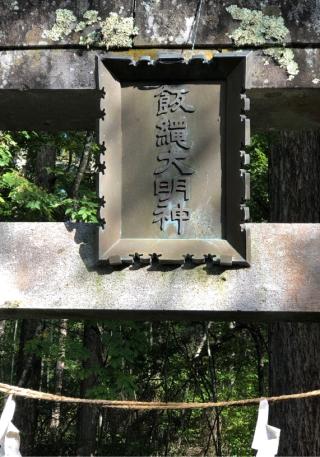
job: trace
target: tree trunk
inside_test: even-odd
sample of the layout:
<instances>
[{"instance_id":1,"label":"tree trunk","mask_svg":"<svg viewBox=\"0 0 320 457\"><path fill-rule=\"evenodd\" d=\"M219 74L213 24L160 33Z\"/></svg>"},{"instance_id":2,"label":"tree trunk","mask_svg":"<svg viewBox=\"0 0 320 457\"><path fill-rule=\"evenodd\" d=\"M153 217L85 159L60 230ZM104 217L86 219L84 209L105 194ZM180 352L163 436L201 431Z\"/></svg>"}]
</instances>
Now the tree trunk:
<instances>
[{"instance_id":1,"label":"tree trunk","mask_svg":"<svg viewBox=\"0 0 320 457\"><path fill-rule=\"evenodd\" d=\"M87 375L81 384L80 392L81 398L87 397L90 390L98 385L98 380L97 369L101 368L102 364L102 357L100 333L98 327L94 323L86 321L84 325L84 338L83 336L84 347L88 350L89 354L88 358L83 363L83 367ZM81 406L79 410L77 428L78 439L77 440L78 445L77 454L79 456L91 456L96 454L97 430L99 415L99 410L100 409L88 406Z\"/></svg>"},{"instance_id":2,"label":"tree trunk","mask_svg":"<svg viewBox=\"0 0 320 457\"><path fill-rule=\"evenodd\" d=\"M270 153L270 188L271 222L319 222L320 208L320 135L318 131L301 131L299 132L281 132L277 144L272 145ZM286 393L294 393L318 389L320 376L320 355L319 351L320 333L320 323L282 323L276 322L269 325L270 376L269 383L271 395L280 395ZM271 406L270 424L281 428L281 434L279 455L286 456L313 456L320 455L320 398L314 398L306 400L302 399L276 403Z\"/></svg>"},{"instance_id":3,"label":"tree trunk","mask_svg":"<svg viewBox=\"0 0 320 457\"><path fill-rule=\"evenodd\" d=\"M54 186L55 180L55 175L48 169L54 170L56 163L56 157L57 151L55 146L50 144L44 144L37 153L36 160L36 168L37 184L45 189L49 192L52 192Z\"/></svg>"},{"instance_id":4,"label":"tree trunk","mask_svg":"<svg viewBox=\"0 0 320 457\"><path fill-rule=\"evenodd\" d=\"M3 320L0 320L0 337L4 336L5 332L5 322L7 321Z\"/></svg>"},{"instance_id":5,"label":"tree trunk","mask_svg":"<svg viewBox=\"0 0 320 457\"><path fill-rule=\"evenodd\" d=\"M38 390L40 385L41 365L41 358L34 354L27 353L25 349L28 341L38 336L43 328L42 322L37 320L23 320L21 326L19 348L16 365L16 375L17 385L33 389ZM38 403L34 400L16 398L17 408L14 420L15 424L21 432L21 449L22 455L33 455L35 438L37 428L38 408Z\"/></svg>"},{"instance_id":6,"label":"tree trunk","mask_svg":"<svg viewBox=\"0 0 320 457\"><path fill-rule=\"evenodd\" d=\"M54 393L57 395L62 395L63 380L65 364L66 342L68 327L68 319L61 319L59 327L59 357L56 363L55 378L55 389ZM50 427L56 432L60 424L61 403L58 402L53 405Z\"/></svg>"},{"instance_id":7,"label":"tree trunk","mask_svg":"<svg viewBox=\"0 0 320 457\"><path fill-rule=\"evenodd\" d=\"M18 386L39 390L41 383L41 357L25 351L26 346L29 341L39 336L44 327L44 322L40 320L22 320L20 334L19 349L16 364L16 381ZM35 400L21 399L17 398L17 410L15 416L15 423L21 432L21 450L23 455L34 455L34 447L37 428L38 412L38 404ZM54 169L56 160L56 147L49 143L42 145L37 152L36 161L36 180L38 184L49 192L52 190L54 183L54 176L47 168Z\"/></svg>"}]
</instances>

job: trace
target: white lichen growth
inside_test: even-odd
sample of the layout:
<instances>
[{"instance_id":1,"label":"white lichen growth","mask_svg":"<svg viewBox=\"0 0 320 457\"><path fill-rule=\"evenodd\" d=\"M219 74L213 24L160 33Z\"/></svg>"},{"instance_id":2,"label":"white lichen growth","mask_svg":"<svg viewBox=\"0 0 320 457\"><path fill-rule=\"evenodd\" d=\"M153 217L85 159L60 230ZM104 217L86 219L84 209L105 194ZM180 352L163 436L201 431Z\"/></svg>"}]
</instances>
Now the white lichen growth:
<instances>
[{"instance_id":1,"label":"white lichen growth","mask_svg":"<svg viewBox=\"0 0 320 457\"><path fill-rule=\"evenodd\" d=\"M56 42L67 37L69 35L74 31L77 23L77 19L71 10L67 9L56 9L56 21L51 30L45 31L43 35L44 37Z\"/></svg>"},{"instance_id":2,"label":"white lichen growth","mask_svg":"<svg viewBox=\"0 0 320 457\"><path fill-rule=\"evenodd\" d=\"M81 32L85 29L87 25L85 21L80 21L80 23L79 21L75 27L74 31L77 32Z\"/></svg>"},{"instance_id":3,"label":"white lichen growth","mask_svg":"<svg viewBox=\"0 0 320 457\"><path fill-rule=\"evenodd\" d=\"M94 10L88 10L84 13L83 18L85 20L87 25L92 25L99 22L101 20L101 16L100 18L98 11Z\"/></svg>"},{"instance_id":4,"label":"white lichen growth","mask_svg":"<svg viewBox=\"0 0 320 457\"><path fill-rule=\"evenodd\" d=\"M286 38L289 34L289 30L285 25L283 18L281 16L267 15L258 10L251 10L247 8L241 8L235 5L232 5L225 9L231 14L232 18L241 22L240 26L233 33L228 35L238 46L248 45L261 46L268 44L275 44L282 47L272 47L263 49L263 53L273 58L275 62L287 71L289 79L293 79L299 72L298 65L294 58L294 54L292 50L284 47Z\"/></svg>"},{"instance_id":5,"label":"white lichen growth","mask_svg":"<svg viewBox=\"0 0 320 457\"><path fill-rule=\"evenodd\" d=\"M89 27L95 26L95 28L99 28L99 21L101 21L101 18L96 10L87 10L83 15L83 20L80 21L76 26L75 31L78 32L85 30Z\"/></svg>"},{"instance_id":6,"label":"white lichen growth","mask_svg":"<svg viewBox=\"0 0 320 457\"><path fill-rule=\"evenodd\" d=\"M251 10L247 8L241 8L235 5L232 5L225 9L231 14L233 19L241 21L241 26L228 36L233 39L238 45L262 45L269 41L272 41L276 43L282 43L288 34L290 32L285 25L282 16L272 16L264 15L260 10Z\"/></svg>"},{"instance_id":7,"label":"white lichen growth","mask_svg":"<svg viewBox=\"0 0 320 457\"><path fill-rule=\"evenodd\" d=\"M138 34L138 29L134 26L134 22L133 18L124 18L120 17L117 13L110 13L109 17L108 17L101 23L102 43L107 49L111 47L124 47L124 48L132 46L132 38Z\"/></svg>"},{"instance_id":8,"label":"white lichen growth","mask_svg":"<svg viewBox=\"0 0 320 457\"><path fill-rule=\"evenodd\" d=\"M314 78L312 81L312 83L316 85L319 84L320 80L319 78Z\"/></svg>"},{"instance_id":9,"label":"white lichen growth","mask_svg":"<svg viewBox=\"0 0 320 457\"><path fill-rule=\"evenodd\" d=\"M134 26L134 22L133 18L125 18L120 16L116 13L111 13L108 17L102 20L97 10L87 10L83 15L79 22L72 12L66 9L58 9L56 12L56 21L51 30L44 32L44 37L51 39L53 41L60 41L75 32L79 33L79 44L89 47L91 46L111 48L128 48L132 47L133 37L138 34L138 28Z\"/></svg>"},{"instance_id":10,"label":"white lichen growth","mask_svg":"<svg viewBox=\"0 0 320 457\"><path fill-rule=\"evenodd\" d=\"M83 16L83 20L78 23L75 29L76 32L82 32L79 39L79 44L86 45L84 46L88 47L96 45L99 46L99 42L101 38L101 27L98 22L101 21L98 11L94 10L87 10Z\"/></svg>"},{"instance_id":11,"label":"white lichen growth","mask_svg":"<svg viewBox=\"0 0 320 457\"><path fill-rule=\"evenodd\" d=\"M298 63L294 59L294 55L292 50L287 48L266 48L263 52L271 57L278 63L280 67L285 69L289 75L288 79L291 80L299 73Z\"/></svg>"}]
</instances>

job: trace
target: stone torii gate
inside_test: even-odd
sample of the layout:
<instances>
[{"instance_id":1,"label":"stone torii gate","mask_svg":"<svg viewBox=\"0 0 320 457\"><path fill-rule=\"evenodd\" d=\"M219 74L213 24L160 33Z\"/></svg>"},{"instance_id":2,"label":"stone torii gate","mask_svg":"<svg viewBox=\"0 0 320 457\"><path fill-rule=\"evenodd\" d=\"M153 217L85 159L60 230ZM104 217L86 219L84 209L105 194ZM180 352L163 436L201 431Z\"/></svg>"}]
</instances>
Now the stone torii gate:
<instances>
[{"instance_id":1,"label":"stone torii gate","mask_svg":"<svg viewBox=\"0 0 320 457\"><path fill-rule=\"evenodd\" d=\"M156 60L159 51L178 53L186 59L199 54L213 60L226 51L251 51L246 78L247 95L251 98L250 118L253 133L270 129L316 129L320 127L319 97L320 73L320 8L317 1L258 1L242 2L238 0L146 0L74 0L0 0L0 129L13 130L29 129L49 131L68 130L94 130L102 114L100 105L102 92L98 79L98 66L107 50L130 56L136 60L147 55ZM4 221L0 223L0 318L74 317L79 318L204 319L319 320L320 290L320 224L245 224L251 235L251 255L250 268L217 265L147 266L140 268L124 265L116 267L98 262L97 227L89 224L41 223L8 223ZM315 399L310 410L306 402L293 406L292 418L308 413L310 421L304 428L301 441L310 441L308 425L312 422L315 446L318 446L316 416L309 412L317 409ZM300 436L299 424L285 424L288 415L280 412L281 428L286 427L298 442ZM315 330L311 339L306 327L305 334L313 353L318 334ZM303 359L298 332L293 351L299 352L298 365Z\"/></svg>"},{"instance_id":2,"label":"stone torii gate","mask_svg":"<svg viewBox=\"0 0 320 457\"><path fill-rule=\"evenodd\" d=\"M260 2L250 1L250 9L236 8L241 2L162 1L161 3L123 0L119 2L101 1L39 1L1 0L0 8L0 129L34 129L41 130L94 129L100 114L100 90L97 80L98 56L105 53L89 35L91 23L99 15L102 21L112 13L119 13L120 17L134 18L137 29L133 48L124 52L135 58L145 55L155 57L159 50L183 50L185 58L201 53L211 59L218 51L243 49L245 40L252 50L247 79L248 94L251 99L251 123L253 132L270 128L318 128L320 124L319 102L320 66L319 51L320 11L316 3L307 7L304 2L264 2L262 12L258 14L253 10L262 8ZM251 268L207 267L201 264L192 268L117 268L97 264L95 227L87 224L41 223L12 223L0 222L0 318L25 317L89 316L138 318L229 318L238 320L244 318L289 318L317 319L320 302L320 228L318 224L247 224L251 232ZM112 48L129 46L126 25L111 42L106 35L103 45ZM261 36L260 20L268 21L271 30L278 30L278 36ZM253 25L247 34L243 35L248 17ZM196 51L189 49L194 41Z\"/></svg>"}]
</instances>

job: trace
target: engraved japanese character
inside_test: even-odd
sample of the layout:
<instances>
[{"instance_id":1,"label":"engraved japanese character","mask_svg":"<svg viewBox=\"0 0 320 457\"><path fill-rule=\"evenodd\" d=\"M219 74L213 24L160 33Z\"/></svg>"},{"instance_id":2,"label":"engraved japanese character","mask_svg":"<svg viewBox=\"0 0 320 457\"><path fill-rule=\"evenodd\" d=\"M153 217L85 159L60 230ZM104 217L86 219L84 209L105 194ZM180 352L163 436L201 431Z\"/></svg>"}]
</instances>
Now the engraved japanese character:
<instances>
[{"instance_id":1,"label":"engraved japanese character","mask_svg":"<svg viewBox=\"0 0 320 457\"><path fill-rule=\"evenodd\" d=\"M172 91L168 90L169 93L175 96L175 98L171 104L170 103L171 112L175 112L176 111L180 108L186 112L194 112L195 110L193 106L191 105L184 104L184 103L186 96L189 92L188 90L184 89L179 89L181 90Z\"/></svg>"},{"instance_id":2,"label":"engraved japanese character","mask_svg":"<svg viewBox=\"0 0 320 457\"><path fill-rule=\"evenodd\" d=\"M157 115L166 114L167 114L170 106L171 100L170 94L168 90L162 89L161 93L154 96L157 97L159 97L158 104L158 108Z\"/></svg>"},{"instance_id":3,"label":"engraved japanese character","mask_svg":"<svg viewBox=\"0 0 320 457\"><path fill-rule=\"evenodd\" d=\"M152 212L154 216L153 223L157 223L160 222L160 230L163 231L165 222L170 220L170 213L169 215L167 211L166 213L166 205L164 205L160 203L158 203L158 208Z\"/></svg>"},{"instance_id":4,"label":"engraved japanese character","mask_svg":"<svg viewBox=\"0 0 320 457\"><path fill-rule=\"evenodd\" d=\"M161 162L165 162L160 167L156 168L154 174L157 175L162 173L169 169L173 164L182 175L191 175L195 172L191 167L187 166L184 162L188 157L188 153L180 149L175 145L173 144L167 152L163 152L159 153L157 159Z\"/></svg>"},{"instance_id":5,"label":"engraved japanese character","mask_svg":"<svg viewBox=\"0 0 320 457\"><path fill-rule=\"evenodd\" d=\"M169 200L169 199L174 192L182 193L185 201L190 199L190 176L178 176L173 178L158 178L154 181L155 191L155 195L159 197L159 201L162 202Z\"/></svg>"},{"instance_id":6,"label":"engraved japanese character","mask_svg":"<svg viewBox=\"0 0 320 457\"><path fill-rule=\"evenodd\" d=\"M154 189L155 195L159 197L159 201L161 202L165 201L169 199L172 193L173 189L173 180L171 179L159 178L154 181L155 191Z\"/></svg>"},{"instance_id":7,"label":"engraved japanese character","mask_svg":"<svg viewBox=\"0 0 320 457\"><path fill-rule=\"evenodd\" d=\"M180 120L169 120L169 122L170 138L171 142L175 142L181 147L185 149L189 149L191 147L187 145L187 124L185 118L184 118Z\"/></svg>"},{"instance_id":8,"label":"engraved japanese character","mask_svg":"<svg viewBox=\"0 0 320 457\"><path fill-rule=\"evenodd\" d=\"M179 202L176 207L172 209L171 214L171 219L172 221L176 221L178 225L178 230L177 232L180 236L183 232L183 222L190 220L190 210L186 208L181 208L181 206Z\"/></svg>"},{"instance_id":9,"label":"engraved japanese character","mask_svg":"<svg viewBox=\"0 0 320 457\"><path fill-rule=\"evenodd\" d=\"M173 178L173 192L178 192L183 193L184 197L184 200L187 201L190 199L190 183L191 181L190 176L181 176Z\"/></svg>"},{"instance_id":10,"label":"engraved japanese character","mask_svg":"<svg viewBox=\"0 0 320 457\"><path fill-rule=\"evenodd\" d=\"M187 123L185 118L179 120L172 120L164 119L158 124L156 126L159 131L156 135L156 145L159 146L168 145L171 143L177 143L181 147L185 149L189 149L190 147L187 143Z\"/></svg>"},{"instance_id":11,"label":"engraved japanese character","mask_svg":"<svg viewBox=\"0 0 320 457\"><path fill-rule=\"evenodd\" d=\"M170 143L170 132L168 126L168 121L167 119L163 119L160 123L156 125L156 128L160 130L159 131L156 135L156 145L158 146L169 145Z\"/></svg>"},{"instance_id":12,"label":"engraved japanese character","mask_svg":"<svg viewBox=\"0 0 320 457\"><path fill-rule=\"evenodd\" d=\"M185 99L189 91L184 88L180 89L171 89L163 87L160 93L154 96L159 97L158 104L158 108L157 115L166 114L169 112L167 111L173 112L177 111L180 107L183 111L191 113L195 111L194 107L185 103Z\"/></svg>"}]
</instances>

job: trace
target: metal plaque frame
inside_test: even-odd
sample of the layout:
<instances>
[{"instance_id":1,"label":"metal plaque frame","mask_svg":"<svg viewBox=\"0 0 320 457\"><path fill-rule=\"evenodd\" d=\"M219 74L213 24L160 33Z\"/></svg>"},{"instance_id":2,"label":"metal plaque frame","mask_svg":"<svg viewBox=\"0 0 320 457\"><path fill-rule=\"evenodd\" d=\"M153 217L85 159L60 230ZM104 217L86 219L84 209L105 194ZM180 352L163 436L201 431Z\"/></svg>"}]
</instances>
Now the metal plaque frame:
<instances>
[{"instance_id":1,"label":"metal plaque frame","mask_svg":"<svg viewBox=\"0 0 320 457\"><path fill-rule=\"evenodd\" d=\"M249 105L249 99L245 96L246 82L246 66L248 53L226 53L218 54L208 61L202 56L195 56L187 61L178 54L164 54L154 61L147 57L143 57L136 61L129 57L108 54L99 59L98 71L99 87L104 94L100 104L105 116L99 121L99 141L103 149L100 167L99 186L99 194L103 203L100 211L101 225L99 232L99 260L107 260L112 264L119 264L123 262L132 262L132 256L145 263L155 259L165 263L183 263L186 257L200 263L208 257L223 265L239 265L248 266L250 261L250 246L249 233L244 224L249 218L249 210L246 203L250 196L249 174L245 168L249 160L244 148L250 141L250 122L246 115ZM225 89L225 111L223 128L224 134L224 145L222 153L221 214L222 238L204 239L160 239L128 238L122 237L122 145L122 87L151 81L161 84L178 84L188 82L223 82Z\"/></svg>"}]
</instances>

